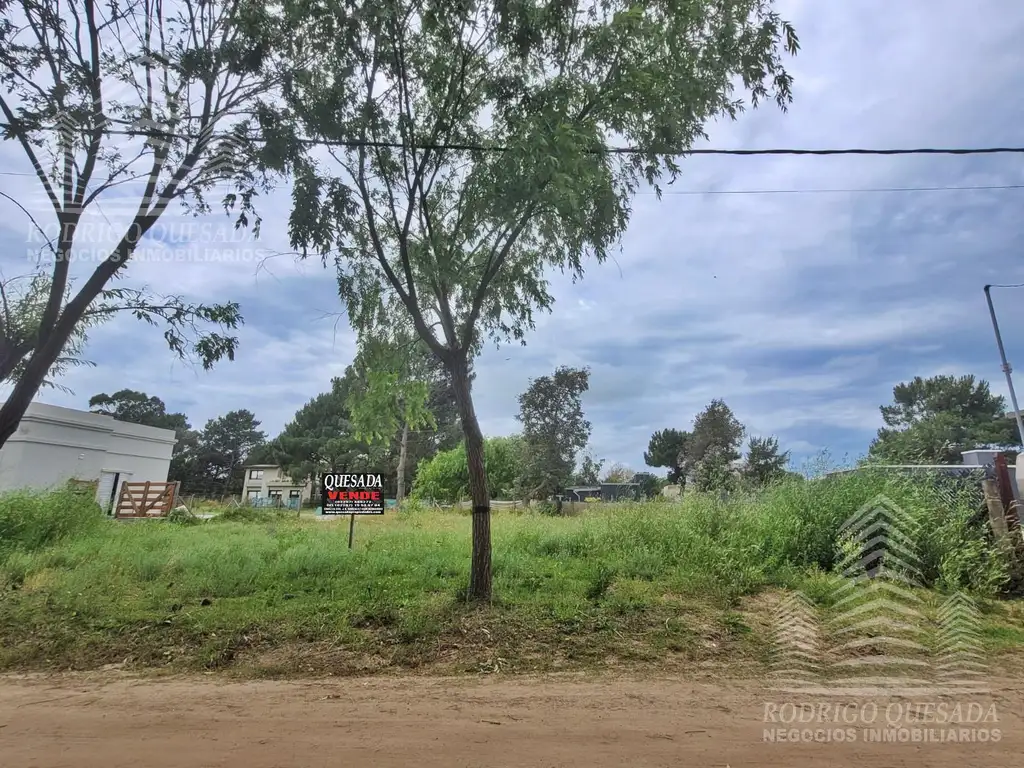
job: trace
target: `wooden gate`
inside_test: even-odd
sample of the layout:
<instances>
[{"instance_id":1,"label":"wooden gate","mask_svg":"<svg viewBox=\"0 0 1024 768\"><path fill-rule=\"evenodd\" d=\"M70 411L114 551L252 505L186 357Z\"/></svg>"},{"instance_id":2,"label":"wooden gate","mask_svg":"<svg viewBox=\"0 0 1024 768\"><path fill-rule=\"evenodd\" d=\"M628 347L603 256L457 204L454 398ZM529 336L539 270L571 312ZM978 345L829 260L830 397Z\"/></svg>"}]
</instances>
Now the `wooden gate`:
<instances>
[{"instance_id":1,"label":"wooden gate","mask_svg":"<svg viewBox=\"0 0 1024 768\"><path fill-rule=\"evenodd\" d=\"M174 507L179 485L177 482L123 482L114 511L114 518L135 518L166 517Z\"/></svg>"}]
</instances>

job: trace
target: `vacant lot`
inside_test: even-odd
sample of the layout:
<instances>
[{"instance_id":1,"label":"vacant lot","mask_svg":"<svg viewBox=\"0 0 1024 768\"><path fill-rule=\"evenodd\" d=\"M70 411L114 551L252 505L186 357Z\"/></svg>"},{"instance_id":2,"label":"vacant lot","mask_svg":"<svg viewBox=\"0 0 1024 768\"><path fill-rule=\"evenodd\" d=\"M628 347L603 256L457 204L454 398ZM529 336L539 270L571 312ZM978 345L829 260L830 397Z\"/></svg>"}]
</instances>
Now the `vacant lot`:
<instances>
[{"instance_id":1,"label":"vacant lot","mask_svg":"<svg viewBox=\"0 0 1024 768\"><path fill-rule=\"evenodd\" d=\"M1011 651L1024 645L1024 610L1007 594L1017 588L1011 565L995 551L973 508L922 487L866 475L816 482L797 482L727 503L697 496L680 502L608 506L571 518L497 513L493 525L496 604L483 608L464 605L470 540L468 516L410 507L382 518L357 520L354 550L348 551L348 521L326 522L250 513L197 524L165 522L116 523L98 518L88 501L69 494L3 497L0 506L0 668L10 670L96 669L107 665L175 671L224 670L257 676L346 675L415 669L439 673L591 669L722 667L756 672L767 659L770 616L783 591L797 589L825 604L833 587L839 526L861 506L882 492L900 504L916 522L926 608L933 611L945 593L964 588L976 595L984 615L982 639L991 651Z\"/></svg>"}]
</instances>

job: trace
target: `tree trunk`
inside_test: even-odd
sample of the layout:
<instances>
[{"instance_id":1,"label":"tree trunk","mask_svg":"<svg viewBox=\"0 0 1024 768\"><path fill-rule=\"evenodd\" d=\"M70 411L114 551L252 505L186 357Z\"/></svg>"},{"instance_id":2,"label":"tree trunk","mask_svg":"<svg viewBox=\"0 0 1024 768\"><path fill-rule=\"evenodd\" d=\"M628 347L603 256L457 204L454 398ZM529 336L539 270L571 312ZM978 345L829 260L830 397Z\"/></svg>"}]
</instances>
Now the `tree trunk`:
<instances>
[{"instance_id":1,"label":"tree trunk","mask_svg":"<svg viewBox=\"0 0 1024 768\"><path fill-rule=\"evenodd\" d=\"M62 328L60 322L41 349L36 349L31 355L21 377L15 384L10 394L0 409L0 449L4 446L9 438L15 433L28 407L36 395L46 376L66 344L74 327L74 322Z\"/></svg>"},{"instance_id":2,"label":"tree trunk","mask_svg":"<svg viewBox=\"0 0 1024 768\"><path fill-rule=\"evenodd\" d=\"M111 278L130 258L138 241L156 221L156 217L149 217L145 226L136 221L108 259L99 265L83 286L64 308L51 329L39 328L41 342L31 354L24 372L0 410L0 449L17 429L29 405L35 397L47 374L59 356L85 312Z\"/></svg>"},{"instance_id":3,"label":"tree trunk","mask_svg":"<svg viewBox=\"0 0 1024 768\"><path fill-rule=\"evenodd\" d=\"M471 498L473 506L472 523L472 550L470 580L468 595L470 601L490 601L492 582L491 559L490 506L484 455L484 440L473 406L467 358L465 351L457 353L449 368L465 441Z\"/></svg>"},{"instance_id":4,"label":"tree trunk","mask_svg":"<svg viewBox=\"0 0 1024 768\"><path fill-rule=\"evenodd\" d=\"M405 496L405 483L409 429L408 423L404 423L403 428L400 445L400 450L397 468L397 478L396 501L401 502Z\"/></svg>"}]
</instances>

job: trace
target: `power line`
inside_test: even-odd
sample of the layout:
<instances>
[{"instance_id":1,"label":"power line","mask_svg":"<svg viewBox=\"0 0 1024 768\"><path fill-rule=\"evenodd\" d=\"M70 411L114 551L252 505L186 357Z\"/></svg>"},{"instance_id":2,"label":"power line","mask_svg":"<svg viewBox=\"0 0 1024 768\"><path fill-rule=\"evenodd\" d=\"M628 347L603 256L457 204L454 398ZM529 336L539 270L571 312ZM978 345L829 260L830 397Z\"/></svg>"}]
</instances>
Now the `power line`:
<instances>
[{"instance_id":1,"label":"power line","mask_svg":"<svg viewBox=\"0 0 1024 768\"><path fill-rule=\"evenodd\" d=\"M663 190L662 194L666 196L743 195L810 194L845 194L878 193L934 192L963 191L1024 190L1024 184L1006 184L1004 185L959 185L908 187L835 188L775 189L709 190ZM0 171L0 176L36 177L35 173ZM656 192L644 190L636 194L652 195Z\"/></svg>"},{"instance_id":2,"label":"power line","mask_svg":"<svg viewBox=\"0 0 1024 768\"><path fill-rule=\"evenodd\" d=\"M767 156L776 155L809 156L863 155L870 156L1024 154L1024 147L938 148L934 147L873 149L869 148L835 148L817 149L795 148L731 149L709 148L667 152L637 147L596 147L582 150L587 154L607 154L624 155L653 153L664 156L714 155L737 156ZM323 146L349 148L400 149L442 151L505 152L512 151L512 147L500 145L451 143L407 144L402 142L316 139L301 136L296 142L306 146ZM207 132L197 134L164 132L148 124L141 130L106 130L106 134L135 137L145 136L157 139L167 139L212 140L219 137ZM68 130L59 126L43 126L39 130L55 131ZM219 138L239 140L234 134L225 134ZM128 124L122 120L112 120L108 118L108 123ZM10 129L10 124L0 123L0 127Z\"/></svg>"},{"instance_id":3,"label":"power line","mask_svg":"<svg viewBox=\"0 0 1024 768\"><path fill-rule=\"evenodd\" d=\"M715 195L768 195L781 194L884 193L921 192L970 191L997 190L1019 190L1024 189L1024 184L1010 184L1006 185L989 185L910 187L845 188L772 189L734 190L663 190L662 195L687 195L692 196ZM637 194L657 194L652 191L644 191Z\"/></svg>"}]
</instances>

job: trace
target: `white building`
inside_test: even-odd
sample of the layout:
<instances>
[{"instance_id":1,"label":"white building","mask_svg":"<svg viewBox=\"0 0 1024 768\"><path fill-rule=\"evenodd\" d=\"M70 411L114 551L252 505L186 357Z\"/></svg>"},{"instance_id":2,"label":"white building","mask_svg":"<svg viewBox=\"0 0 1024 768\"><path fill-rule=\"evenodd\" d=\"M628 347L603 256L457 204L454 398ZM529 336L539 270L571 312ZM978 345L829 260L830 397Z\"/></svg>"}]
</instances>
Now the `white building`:
<instances>
[{"instance_id":1,"label":"white building","mask_svg":"<svg viewBox=\"0 0 1024 768\"><path fill-rule=\"evenodd\" d=\"M175 438L175 431L119 421L110 416L32 402L15 433L0 450L0 491L20 489L45 489L61 485L72 479L97 482L97 501L106 513L116 499L122 482L166 482Z\"/></svg>"}]
</instances>

